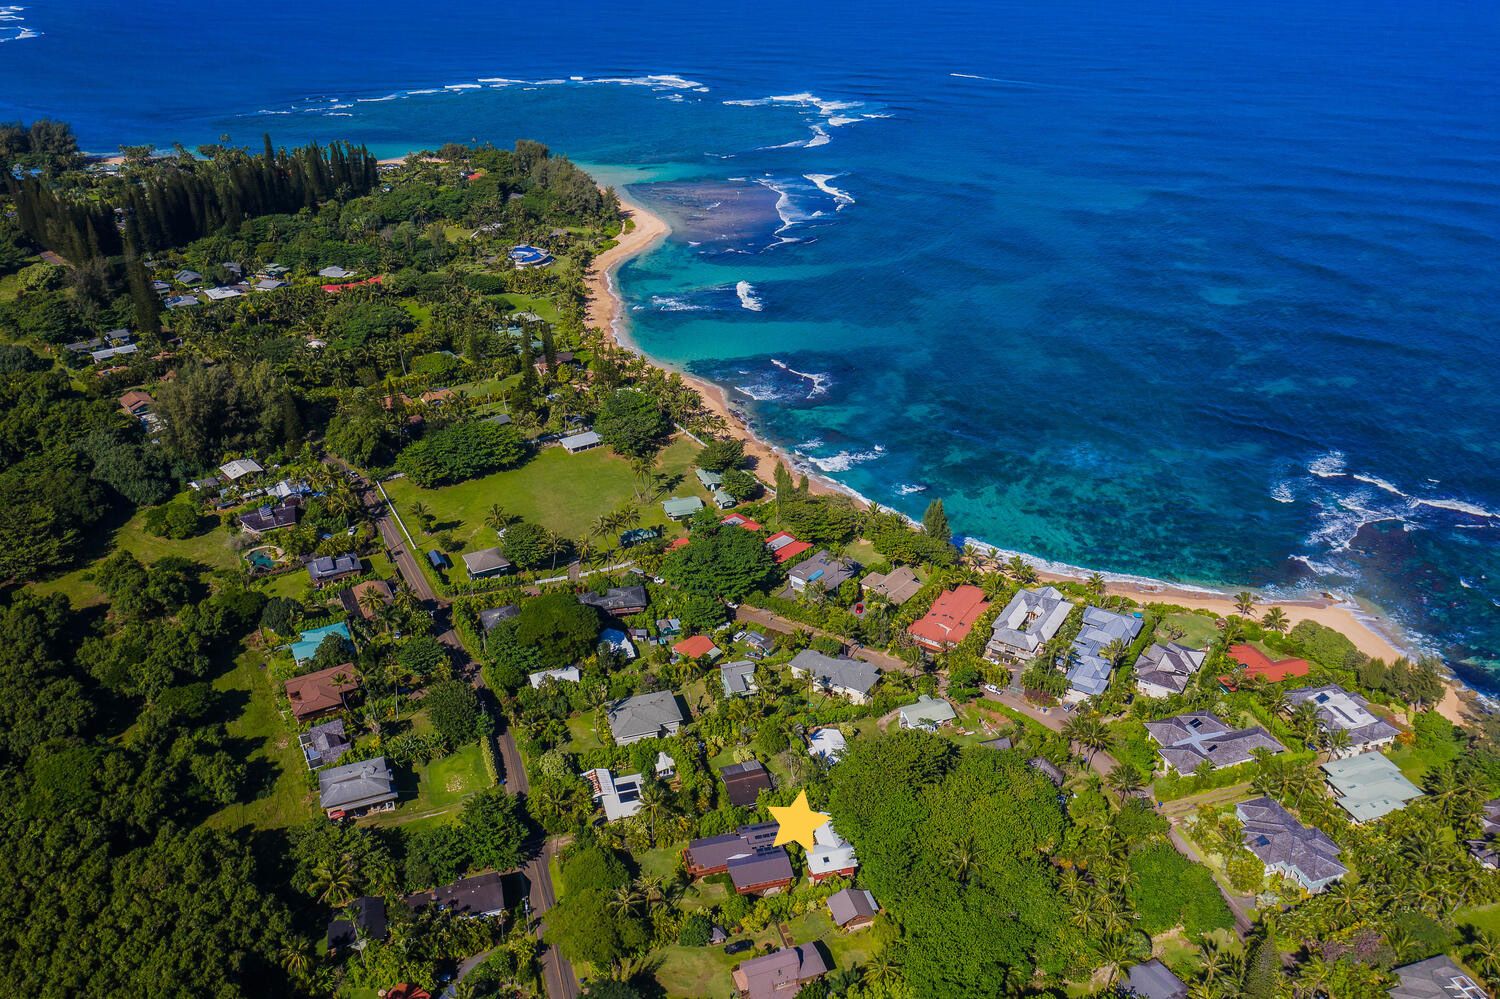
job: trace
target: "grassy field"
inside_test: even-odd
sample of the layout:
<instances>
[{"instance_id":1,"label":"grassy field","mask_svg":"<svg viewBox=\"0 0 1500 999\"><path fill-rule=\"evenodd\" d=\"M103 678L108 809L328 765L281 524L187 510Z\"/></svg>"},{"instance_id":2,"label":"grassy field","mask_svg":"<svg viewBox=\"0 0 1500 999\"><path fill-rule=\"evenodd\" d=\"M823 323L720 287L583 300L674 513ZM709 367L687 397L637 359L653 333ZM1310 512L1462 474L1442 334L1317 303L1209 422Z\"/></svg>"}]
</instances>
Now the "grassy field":
<instances>
[{"instance_id":1,"label":"grassy field","mask_svg":"<svg viewBox=\"0 0 1500 999\"><path fill-rule=\"evenodd\" d=\"M1184 637L1178 640L1182 644L1192 648L1205 649L1219 636L1219 631L1215 626L1214 618L1204 615L1189 613L1172 613L1162 619L1161 626L1174 625L1184 630ZM1165 640L1165 635L1159 626L1158 631L1159 640Z\"/></svg>"},{"instance_id":2,"label":"grassy field","mask_svg":"<svg viewBox=\"0 0 1500 999\"><path fill-rule=\"evenodd\" d=\"M594 716L590 714L571 715L567 720L567 727L569 731L569 741L568 750L575 753L580 753L602 748L603 744L594 729Z\"/></svg>"},{"instance_id":3,"label":"grassy field","mask_svg":"<svg viewBox=\"0 0 1500 999\"><path fill-rule=\"evenodd\" d=\"M1461 909L1454 913L1454 922L1461 927L1472 927L1496 935L1500 935L1500 902L1484 906Z\"/></svg>"},{"instance_id":4,"label":"grassy field","mask_svg":"<svg viewBox=\"0 0 1500 999\"><path fill-rule=\"evenodd\" d=\"M450 755L416 767L404 778L398 778L397 785L402 797L395 810L376 814L360 821L371 825L386 826L432 825L445 823L457 817L463 800L490 785L479 746L477 742Z\"/></svg>"},{"instance_id":5,"label":"grassy field","mask_svg":"<svg viewBox=\"0 0 1500 999\"><path fill-rule=\"evenodd\" d=\"M675 945L666 947L654 954L661 961L655 976L669 996L732 997L734 993L730 973L738 964L763 952L767 944L778 949L783 945L779 935L773 926L749 936L755 945L754 950L727 956L719 946L692 948ZM869 930L846 935L834 925L825 908L820 907L787 923L792 939L799 944L821 942L826 953L831 956L835 967L842 968L864 965L874 953L876 942ZM742 934L730 939L743 939Z\"/></svg>"},{"instance_id":6,"label":"grassy field","mask_svg":"<svg viewBox=\"0 0 1500 999\"><path fill-rule=\"evenodd\" d=\"M1419 785L1428 771L1449 762L1458 756L1461 750L1457 744L1429 747L1420 747L1416 745L1398 745L1387 754L1409 780Z\"/></svg>"},{"instance_id":7,"label":"grassy field","mask_svg":"<svg viewBox=\"0 0 1500 999\"><path fill-rule=\"evenodd\" d=\"M260 792L253 799L226 806L207 820L210 826L226 829L249 827L260 829L282 828L302 823L317 815L316 799L305 778L305 762L294 735L278 713L262 655L249 650L238 657L234 669L215 680L212 686L236 706L238 713L225 722L229 737L248 746L245 762Z\"/></svg>"},{"instance_id":8,"label":"grassy field","mask_svg":"<svg viewBox=\"0 0 1500 999\"><path fill-rule=\"evenodd\" d=\"M557 307L550 299L526 295L518 293L506 293L497 297L516 312L532 312L549 323L557 323L560 317Z\"/></svg>"},{"instance_id":9,"label":"grassy field","mask_svg":"<svg viewBox=\"0 0 1500 999\"><path fill-rule=\"evenodd\" d=\"M560 448L546 448L520 468L445 487L424 490L405 478L385 482L385 489L403 515L414 502L421 502L433 515L440 531L450 530L465 542L465 551L495 545L496 534L483 524L491 505L499 504L512 516L538 524L567 538L582 539L597 516L634 505L641 511L641 526L668 526L657 499L637 500L635 478L627 461L602 447L571 456ZM689 469L698 446L682 438L663 451L659 467L666 474L684 477L675 494L705 496ZM454 577L463 576L462 563L455 558ZM430 538L418 537L418 544L427 548ZM409 529L418 529L413 518L407 518Z\"/></svg>"}]
</instances>

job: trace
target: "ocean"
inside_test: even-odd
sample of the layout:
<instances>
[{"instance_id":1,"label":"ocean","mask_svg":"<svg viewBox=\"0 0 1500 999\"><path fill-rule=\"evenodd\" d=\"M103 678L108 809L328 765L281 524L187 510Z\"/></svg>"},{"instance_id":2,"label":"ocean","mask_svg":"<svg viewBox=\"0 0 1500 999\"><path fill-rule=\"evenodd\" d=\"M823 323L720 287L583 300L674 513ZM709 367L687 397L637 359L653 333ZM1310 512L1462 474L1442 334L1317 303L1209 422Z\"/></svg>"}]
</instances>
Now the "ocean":
<instances>
[{"instance_id":1,"label":"ocean","mask_svg":"<svg viewBox=\"0 0 1500 999\"><path fill-rule=\"evenodd\" d=\"M42 0L0 8L0 117L64 117L91 151L132 144L351 138L388 155L448 141L538 139L596 169L673 222L674 238L620 271L634 339L648 354L719 381L766 436L793 451L802 465L913 516L939 496L963 534L1058 562L1175 581L1253 585L1275 595L1333 588L1375 603L1483 690L1500 689L1500 267L1500 20L1491 4L1458 2L1011 2L758 4L753 8L582 2L507 8L468 0L418 7L381 0L340 8L248 8L230 15L171 0L149 6Z\"/></svg>"}]
</instances>

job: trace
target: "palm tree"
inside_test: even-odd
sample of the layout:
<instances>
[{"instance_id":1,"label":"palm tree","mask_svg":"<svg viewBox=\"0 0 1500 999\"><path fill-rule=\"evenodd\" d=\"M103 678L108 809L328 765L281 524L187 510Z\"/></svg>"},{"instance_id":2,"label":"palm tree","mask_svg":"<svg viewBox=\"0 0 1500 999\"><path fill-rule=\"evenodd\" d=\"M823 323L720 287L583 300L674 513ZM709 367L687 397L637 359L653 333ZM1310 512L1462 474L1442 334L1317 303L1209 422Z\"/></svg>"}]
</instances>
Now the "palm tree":
<instances>
[{"instance_id":1,"label":"palm tree","mask_svg":"<svg viewBox=\"0 0 1500 999\"><path fill-rule=\"evenodd\" d=\"M1323 738L1325 749L1334 757L1341 757L1351 746L1351 737L1349 731L1337 726L1329 726L1325 732Z\"/></svg>"},{"instance_id":2,"label":"palm tree","mask_svg":"<svg viewBox=\"0 0 1500 999\"><path fill-rule=\"evenodd\" d=\"M1111 668L1117 667L1128 651L1129 645L1118 639L1113 639L1100 648L1099 655L1102 660L1109 664Z\"/></svg>"},{"instance_id":3,"label":"palm tree","mask_svg":"<svg viewBox=\"0 0 1500 999\"><path fill-rule=\"evenodd\" d=\"M670 815L670 803L666 792L658 781L649 780L642 787L640 793L638 817L641 825L645 828L648 842L651 846L655 847L657 826Z\"/></svg>"},{"instance_id":4,"label":"palm tree","mask_svg":"<svg viewBox=\"0 0 1500 999\"><path fill-rule=\"evenodd\" d=\"M484 523L498 534L502 533L514 519L503 506L497 503L489 507Z\"/></svg>"},{"instance_id":5,"label":"palm tree","mask_svg":"<svg viewBox=\"0 0 1500 999\"><path fill-rule=\"evenodd\" d=\"M1085 588L1089 595L1096 599L1103 595L1106 588L1106 584L1104 576L1098 572L1092 572L1085 583Z\"/></svg>"},{"instance_id":6,"label":"palm tree","mask_svg":"<svg viewBox=\"0 0 1500 999\"><path fill-rule=\"evenodd\" d=\"M1280 607L1273 607L1262 616L1262 625L1267 628L1278 633L1285 633L1289 627L1289 622L1285 613Z\"/></svg>"},{"instance_id":7,"label":"palm tree","mask_svg":"<svg viewBox=\"0 0 1500 999\"><path fill-rule=\"evenodd\" d=\"M637 886L631 883L619 885L610 903L611 908L618 914L622 916L628 916L634 913L643 900Z\"/></svg>"},{"instance_id":8,"label":"palm tree","mask_svg":"<svg viewBox=\"0 0 1500 999\"><path fill-rule=\"evenodd\" d=\"M417 519L421 529L425 533L430 533L430 524L432 520L432 514L425 504L420 501L414 501L409 508L411 515Z\"/></svg>"},{"instance_id":9,"label":"palm tree","mask_svg":"<svg viewBox=\"0 0 1500 999\"><path fill-rule=\"evenodd\" d=\"M342 908L351 903L355 896L353 888L354 880L354 869L352 859L348 854L341 855L337 862L319 864L314 869L312 886L318 899L335 908Z\"/></svg>"},{"instance_id":10,"label":"palm tree","mask_svg":"<svg viewBox=\"0 0 1500 999\"><path fill-rule=\"evenodd\" d=\"M859 985L862 979L860 971L855 967L851 967L837 970L824 980L833 996L840 996L844 995Z\"/></svg>"},{"instance_id":11,"label":"palm tree","mask_svg":"<svg viewBox=\"0 0 1500 999\"><path fill-rule=\"evenodd\" d=\"M1101 948L1101 954L1105 960L1106 976L1105 984L1106 992L1115 984L1127 963L1131 960L1133 950L1129 939L1122 932L1106 937Z\"/></svg>"},{"instance_id":12,"label":"palm tree","mask_svg":"<svg viewBox=\"0 0 1500 999\"><path fill-rule=\"evenodd\" d=\"M1237 611L1243 616L1248 617L1252 615L1255 604L1255 597L1253 593L1247 590L1242 590L1234 595L1235 606Z\"/></svg>"},{"instance_id":13,"label":"palm tree","mask_svg":"<svg viewBox=\"0 0 1500 999\"><path fill-rule=\"evenodd\" d=\"M1107 783L1115 790L1122 795L1130 795L1139 790L1143 787L1143 779L1138 769L1133 765L1127 762L1120 762L1111 770L1106 779Z\"/></svg>"},{"instance_id":14,"label":"palm tree","mask_svg":"<svg viewBox=\"0 0 1500 999\"><path fill-rule=\"evenodd\" d=\"M1327 961L1320 955L1314 955L1298 967L1295 982L1297 994L1315 998L1325 990L1331 978L1332 970Z\"/></svg>"},{"instance_id":15,"label":"palm tree","mask_svg":"<svg viewBox=\"0 0 1500 999\"><path fill-rule=\"evenodd\" d=\"M288 972L295 981L304 982L312 964L311 950L306 940L302 939L285 941L280 951L280 963L283 969Z\"/></svg>"},{"instance_id":16,"label":"palm tree","mask_svg":"<svg viewBox=\"0 0 1500 999\"><path fill-rule=\"evenodd\" d=\"M950 852L949 857L950 864L960 884L966 884L970 876L979 865L981 861L975 837L971 834L963 837L955 843Z\"/></svg>"},{"instance_id":17,"label":"palm tree","mask_svg":"<svg viewBox=\"0 0 1500 999\"><path fill-rule=\"evenodd\" d=\"M888 950L882 949L879 953L875 954L864 967L863 979L866 984L874 984L888 981L899 973L899 966L894 960Z\"/></svg>"}]
</instances>

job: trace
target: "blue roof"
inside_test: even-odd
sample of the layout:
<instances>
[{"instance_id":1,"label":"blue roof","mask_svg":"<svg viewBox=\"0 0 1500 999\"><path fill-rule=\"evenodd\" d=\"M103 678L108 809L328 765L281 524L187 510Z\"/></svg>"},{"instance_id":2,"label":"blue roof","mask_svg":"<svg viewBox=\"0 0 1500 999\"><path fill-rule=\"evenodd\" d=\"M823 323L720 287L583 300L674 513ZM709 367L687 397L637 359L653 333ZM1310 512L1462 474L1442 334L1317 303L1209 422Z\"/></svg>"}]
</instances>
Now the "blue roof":
<instances>
[{"instance_id":1,"label":"blue roof","mask_svg":"<svg viewBox=\"0 0 1500 999\"><path fill-rule=\"evenodd\" d=\"M345 621L301 632L298 642L291 643L290 648L295 659L301 662L312 658L323 640L330 634L339 634L347 641L351 641L350 631Z\"/></svg>"},{"instance_id":2,"label":"blue roof","mask_svg":"<svg viewBox=\"0 0 1500 999\"><path fill-rule=\"evenodd\" d=\"M509 252L509 258L516 262L527 263L538 262L549 258L549 254L545 250L529 245L518 245Z\"/></svg>"}]
</instances>

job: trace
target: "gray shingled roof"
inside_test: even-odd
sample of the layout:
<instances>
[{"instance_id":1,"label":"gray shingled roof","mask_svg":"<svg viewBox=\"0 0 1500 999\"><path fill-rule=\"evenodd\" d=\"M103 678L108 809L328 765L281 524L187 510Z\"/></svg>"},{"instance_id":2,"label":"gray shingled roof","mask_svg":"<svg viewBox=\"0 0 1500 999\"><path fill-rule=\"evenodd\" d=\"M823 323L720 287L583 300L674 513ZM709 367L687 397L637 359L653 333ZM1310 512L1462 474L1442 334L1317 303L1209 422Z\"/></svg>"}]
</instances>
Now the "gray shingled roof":
<instances>
[{"instance_id":1,"label":"gray shingled roof","mask_svg":"<svg viewBox=\"0 0 1500 999\"><path fill-rule=\"evenodd\" d=\"M1339 862L1340 848L1321 830L1304 826L1278 803L1266 796L1240 803L1236 810L1243 827L1242 835L1247 848L1269 867L1279 866L1297 870L1306 882L1315 883L1328 881L1343 876L1348 869Z\"/></svg>"},{"instance_id":2,"label":"gray shingled roof","mask_svg":"<svg viewBox=\"0 0 1500 999\"><path fill-rule=\"evenodd\" d=\"M1187 995L1186 985L1158 959L1152 959L1131 968L1128 974L1126 985L1127 994L1147 999L1184 999Z\"/></svg>"},{"instance_id":3,"label":"gray shingled roof","mask_svg":"<svg viewBox=\"0 0 1500 999\"><path fill-rule=\"evenodd\" d=\"M623 744L640 739L659 736L663 731L674 731L684 720L673 691L660 691L627 698L611 703L607 710L608 722L617 743Z\"/></svg>"},{"instance_id":4,"label":"gray shingled roof","mask_svg":"<svg viewBox=\"0 0 1500 999\"><path fill-rule=\"evenodd\" d=\"M1190 677L1200 669L1207 655L1206 650L1195 650L1174 642L1166 645L1155 643L1144 651L1136 662L1135 669L1138 684L1148 684L1180 693L1185 689Z\"/></svg>"},{"instance_id":5,"label":"gray shingled roof","mask_svg":"<svg viewBox=\"0 0 1500 999\"><path fill-rule=\"evenodd\" d=\"M396 799L393 778L384 756L339 766L328 768L318 772L320 806L325 809L354 809Z\"/></svg>"},{"instance_id":6,"label":"gray shingled roof","mask_svg":"<svg viewBox=\"0 0 1500 999\"><path fill-rule=\"evenodd\" d=\"M800 562L789 571L789 577L805 584L813 583L820 584L825 591L833 591L859 572L861 566L851 559L834 557L828 550L821 550L812 556Z\"/></svg>"},{"instance_id":7,"label":"gray shingled roof","mask_svg":"<svg viewBox=\"0 0 1500 999\"><path fill-rule=\"evenodd\" d=\"M1488 993L1444 954L1429 959L1393 969L1400 982L1388 992L1391 999L1485 999Z\"/></svg>"},{"instance_id":8,"label":"gray shingled roof","mask_svg":"<svg viewBox=\"0 0 1500 999\"><path fill-rule=\"evenodd\" d=\"M825 687L853 690L867 696L880 677L880 671L872 665L854 659L828 656L811 648L799 652L788 664L793 671L802 674L811 674Z\"/></svg>"},{"instance_id":9,"label":"gray shingled roof","mask_svg":"<svg viewBox=\"0 0 1500 999\"><path fill-rule=\"evenodd\" d=\"M1090 606L1084 609L1082 627L1070 650L1070 667L1067 674L1071 687L1089 696L1100 694L1107 688L1112 666L1100 656L1101 650L1115 640L1128 646L1141 631L1142 619L1129 615L1120 614Z\"/></svg>"},{"instance_id":10,"label":"gray shingled roof","mask_svg":"<svg viewBox=\"0 0 1500 999\"><path fill-rule=\"evenodd\" d=\"M988 650L995 654L1030 656L1043 644L1055 636L1074 607L1057 589L1050 587L1018 591L993 623Z\"/></svg>"},{"instance_id":11,"label":"gray shingled roof","mask_svg":"<svg viewBox=\"0 0 1500 999\"><path fill-rule=\"evenodd\" d=\"M1313 703L1320 723L1325 729L1338 728L1349 733L1351 746L1357 748L1370 743L1387 741L1395 738L1399 731L1369 710L1369 703L1363 696L1347 691L1336 684L1317 687L1302 688L1288 692L1287 697L1292 706L1305 702Z\"/></svg>"},{"instance_id":12,"label":"gray shingled roof","mask_svg":"<svg viewBox=\"0 0 1500 999\"><path fill-rule=\"evenodd\" d=\"M857 918L872 918L879 912L879 907L870 891L851 888L846 888L828 897L826 903L835 924L842 926Z\"/></svg>"},{"instance_id":13,"label":"gray shingled roof","mask_svg":"<svg viewBox=\"0 0 1500 999\"><path fill-rule=\"evenodd\" d=\"M611 614L627 614L637 613L648 606L648 595L644 586L631 586L610 588L602 595L590 592L578 595L579 603L593 606Z\"/></svg>"},{"instance_id":14,"label":"gray shingled roof","mask_svg":"<svg viewBox=\"0 0 1500 999\"><path fill-rule=\"evenodd\" d=\"M1208 712L1191 712L1163 720L1144 723L1148 733L1159 744L1161 757L1180 773L1192 773L1207 759L1217 768L1236 765L1251 760L1253 750L1263 748L1273 753L1284 752L1284 747L1259 726L1233 730L1220 718Z\"/></svg>"},{"instance_id":15,"label":"gray shingled roof","mask_svg":"<svg viewBox=\"0 0 1500 999\"><path fill-rule=\"evenodd\" d=\"M747 659L728 663L719 668L723 688L726 696L739 696L749 693L754 687L754 678L755 664Z\"/></svg>"}]
</instances>

